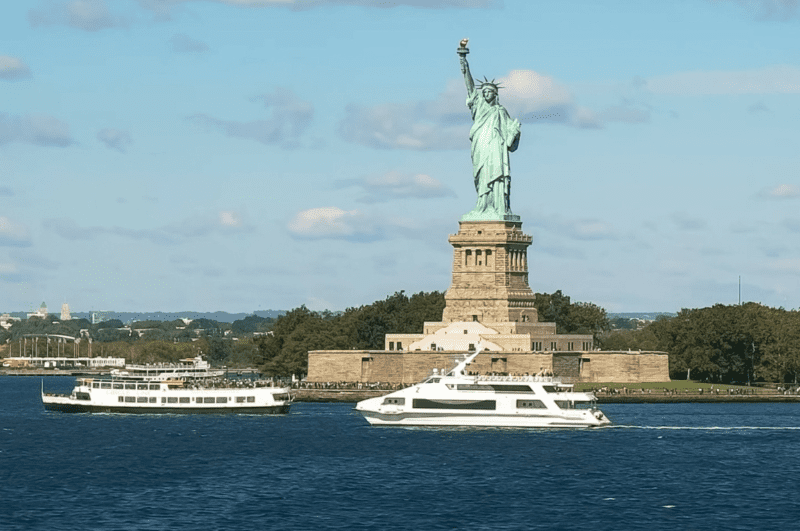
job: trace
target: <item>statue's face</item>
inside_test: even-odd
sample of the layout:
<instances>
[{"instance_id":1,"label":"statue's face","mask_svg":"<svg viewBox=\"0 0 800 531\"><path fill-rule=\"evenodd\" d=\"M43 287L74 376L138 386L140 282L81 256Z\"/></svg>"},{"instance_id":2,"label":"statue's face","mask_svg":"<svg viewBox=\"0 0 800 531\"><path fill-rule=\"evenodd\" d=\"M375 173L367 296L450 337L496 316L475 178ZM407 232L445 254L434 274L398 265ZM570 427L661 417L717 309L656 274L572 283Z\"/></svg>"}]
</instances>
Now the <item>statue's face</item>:
<instances>
[{"instance_id":1,"label":"statue's face","mask_svg":"<svg viewBox=\"0 0 800 531\"><path fill-rule=\"evenodd\" d=\"M486 102L492 104L495 100L497 95L495 91L489 87L485 87L482 92L484 98Z\"/></svg>"}]
</instances>

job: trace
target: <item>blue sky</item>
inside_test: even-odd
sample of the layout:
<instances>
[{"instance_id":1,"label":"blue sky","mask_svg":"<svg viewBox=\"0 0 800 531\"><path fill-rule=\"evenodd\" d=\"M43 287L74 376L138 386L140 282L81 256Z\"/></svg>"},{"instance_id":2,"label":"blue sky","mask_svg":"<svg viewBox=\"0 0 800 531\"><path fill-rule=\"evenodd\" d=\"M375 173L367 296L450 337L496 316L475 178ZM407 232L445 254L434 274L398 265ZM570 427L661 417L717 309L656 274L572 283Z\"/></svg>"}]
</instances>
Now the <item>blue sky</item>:
<instances>
[{"instance_id":1,"label":"blue sky","mask_svg":"<svg viewBox=\"0 0 800 531\"><path fill-rule=\"evenodd\" d=\"M737 302L740 275L743 300L792 309L800 307L800 40L800 11L795 0L560 1L172 0L37 0L0 6L0 311L29 310L44 301L55 311L66 301L74 311L250 311L298 307L335 310L366 304L398 291L445 290L449 286L452 250L446 239L475 201L468 141L470 121L456 50L459 40L468 36L472 74L502 80L500 101L522 124L520 147L512 156L512 208L534 240L528 254L531 288L539 292L565 291L573 300L595 302L611 312L664 311Z\"/></svg>"}]
</instances>

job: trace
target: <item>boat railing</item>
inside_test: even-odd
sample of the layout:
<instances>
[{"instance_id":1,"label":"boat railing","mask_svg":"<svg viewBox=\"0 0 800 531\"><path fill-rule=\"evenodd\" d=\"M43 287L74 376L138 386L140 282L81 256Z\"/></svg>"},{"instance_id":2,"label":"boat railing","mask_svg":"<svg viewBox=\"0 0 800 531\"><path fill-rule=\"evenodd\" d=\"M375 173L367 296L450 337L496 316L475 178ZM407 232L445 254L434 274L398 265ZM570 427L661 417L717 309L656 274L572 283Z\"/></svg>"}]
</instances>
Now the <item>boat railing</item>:
<instances>
[{"instance_id":1,"label":"boat railing","mask_svg":"<svg viewBox=\"0 0 800 531\"><path fill-rule=\"evenodd\" d=\"M493 381L524 382L533 382L552 383L557 384L562 383L561 377L530 375L519 376L503 375L478 375L478 380Z\"/></svg>"}]
</instances>

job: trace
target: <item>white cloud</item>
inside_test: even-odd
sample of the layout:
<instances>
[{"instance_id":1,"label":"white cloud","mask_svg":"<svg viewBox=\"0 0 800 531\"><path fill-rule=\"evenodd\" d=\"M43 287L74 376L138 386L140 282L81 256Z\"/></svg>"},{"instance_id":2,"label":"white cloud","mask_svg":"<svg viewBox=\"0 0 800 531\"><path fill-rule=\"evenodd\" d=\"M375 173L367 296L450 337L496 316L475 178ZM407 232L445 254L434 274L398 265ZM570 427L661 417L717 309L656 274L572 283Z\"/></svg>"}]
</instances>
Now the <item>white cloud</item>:
<instances>
[{"instance_id":1,"label":"white cloud","mask_svg":"<svg viewBox=\"0 0 800 531\"><path fill-rule=\"evenodd\" d=\"M111 128L106 128L99 131L97 135L98 140L104 143L109 149L113 149L123 153L126 152L128 146L133 143L130 132Z\"/></svg>"},{"instance_id":2,"label":"white cloud","mask_svg":"<svg viewBox=\"0 0 800 531\"><path fill-rule=\"evenodd\" d=\"M791 199L800 196L800 189L797 185L785 184L781 184L774 187L763 190L761 195L769 198L778 199Z\"/></svg>"},{"instance_id":3,"label":"white cloud","mask_svg":"<svg viewBox=\"0 0 800 531\"><path fill-rule=\"evenodd\" d=\"M298 148L302 136L309 126L313 118L314 108L311 103L300 99L290 90L282 88L277 88L270 94L259 96L253 99L263 101L266 108L271 109L272 113L270 119L245 122L218 119L204 114L197 114L188 118L191 122L219 130L228 136L238 138L245 138L269 145L277 145L287 149Z\"/></svg>"},{"instance_id":4,"label":"white cloud","mask_svg":"<svg viewBox=\"0 0 800 531\"><path fill-rule=\"evenodd\" d=\"M440 181L430 176L423 174L408 174L392 171L381 175L370 176L354 179L341 180L336 183L337 189L352 186L360 187L366 193L357 200L360 202L373 203L382 202L394 199L409 198L423 199L449 197L456 197L455 192Z\"/></svg>"},{"instance_id":5,"label":"white cloud","mask_svg":"<svg viewBox=\"0 0 800 531\"><path fill-rule=\"evenodd\" d=\"M0 263L0 278L16 274L18 271L16 264L10 262L4 263Z\"/></svg>"},{"instance_id":6,"label":"white cloud","mask_svg":"<svg viewBox=\"0 0 800 531\"><path fill-rule=\"evenodd\" d=\"M426 114L423 109L425 103L406 103L400 104L389 103L366 107L350 104L345 109L346 115L339 125L339 133L346 140L381 149L400 149L423 150L460 149L468 146L468 125L453 126L439 116Z\"/></svg>"},{"instance_id":7,"label":"white cloud","mask_svg":"<svg viewBox=\"0 0 800 531\"><path fill-rule=\"evenodd\" d=\"M68 2L62 1L53 1L44 3L40 9L31 9L28 14L29 21L32 27L54 25L63 25L86 31L98 31L104 29L121 26L126 26L130 23L125 17L114 15L110 12L104 0L73 0Z\"/></svg>"},{"instance_id":8,"label":"white cloud","mask_svg":"<svg viewBox=\"0 0 800 531\"><path fill-rule=\"evenodd\" d=\"M297 213L288 224L289 233L295 238L316 240L321 239L338 239L364 243L379 240L385 237L382 227L382 222L376 217L357 210L346 210L336 207L323 207L319 208L311 208Z\"/></svg>"},{"instance_id":9,"label":"white cloud","mask_svg":"<svg viewBox=\"0 0 800 531\"><path fill-rule=\"evenodd\" d=\"M30 235L27 228L23 225L15 222L4 216L0 216L0 246L19 247L27 247L31 245Z\"/></svg>"},{"instance_id":10,"label":"white cloud","mask_svg":"<svg viewBox=\"0 0 800 531\"><path fill-rule=\"evenodd\" d=\"M328 238L358 241L373 241L380 237L375 225L357 210L346 211L337 207L322 207L299 211L288 224L288 229L293 236L308 239L324 239Z\"/></svg>"},{"instance_id":11,"label":"white cloud","mask_svg":"<svg viewBox=\"0 0 800 531\"><path fill-rule=\"evenodd\" d=\"M8 56L0 56L0 79L7 80L13 80L25 78L31 75L29 67L21 60L17 58Z\"/></svg>"},{"instance_id":12,"label":"white cloud","mask_svg":"<svg viewBox=\"0 0 800 531\"><path fill-rule=\"evenodd\" d=\"M238 213L231 211L221 211L219 214L219 222L221 226L228 228L233 228L242 226L242 221L241 217Z\"/></svg>"},{"instance_id":13,"label":"white cloud","mask_svg":"<svg viewBox=\"0 0 800 531\"><path fill-rule=\"evenodd\" d=\"M653 77L646 80L643 86L651 92L661 94L668 94L692 96L705 95L738 94L795 94L800 93L800 68L789 65L772 65L760 69L740 71L703 71L681 72L669 75Z\"/></svg>"},{"instance_id":14,"label":"white cloud","mask_svg":"<svg viewBox=\"0 0 800 531\"><path fill-rule=\"evenodd\" d=\"M70 135L69 126L65 123L51 116L42 114L12 115L0 112L0 145L13 142L23 142L45 147L66 147L74 143Z\"/></svg>"}]
</instances>

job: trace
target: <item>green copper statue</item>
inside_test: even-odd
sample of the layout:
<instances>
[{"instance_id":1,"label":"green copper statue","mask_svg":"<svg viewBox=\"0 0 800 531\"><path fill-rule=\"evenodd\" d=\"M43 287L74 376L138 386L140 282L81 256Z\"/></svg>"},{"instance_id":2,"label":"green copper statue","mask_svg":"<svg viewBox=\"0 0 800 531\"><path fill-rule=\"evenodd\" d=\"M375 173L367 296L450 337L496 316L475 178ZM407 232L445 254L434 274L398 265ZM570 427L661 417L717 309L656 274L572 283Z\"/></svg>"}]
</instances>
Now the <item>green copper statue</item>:
<instances>
[{"instance_id":1,"label":"green copper statue","mask_svg":"<svg viewBox=\"0 0 800 531\"><path fill-rule=\"evenodd\" d=\"M457 51L465 79L468 96L466 102L472 114L473 124L470 131L471 151L474 181L478 197L476 205L473 210L463 216L461 221L498 220L516 221L520 218L512 214L510 206L510 191L511 187L509 153L517 150L520 134L520 122L511 118L506 110L498 101L498 89L503 87L491 80L478 81L477 89L471 75L466 57L469 51L466 47L467 39L463 39Z\"/></svg>"}]
</instances>

